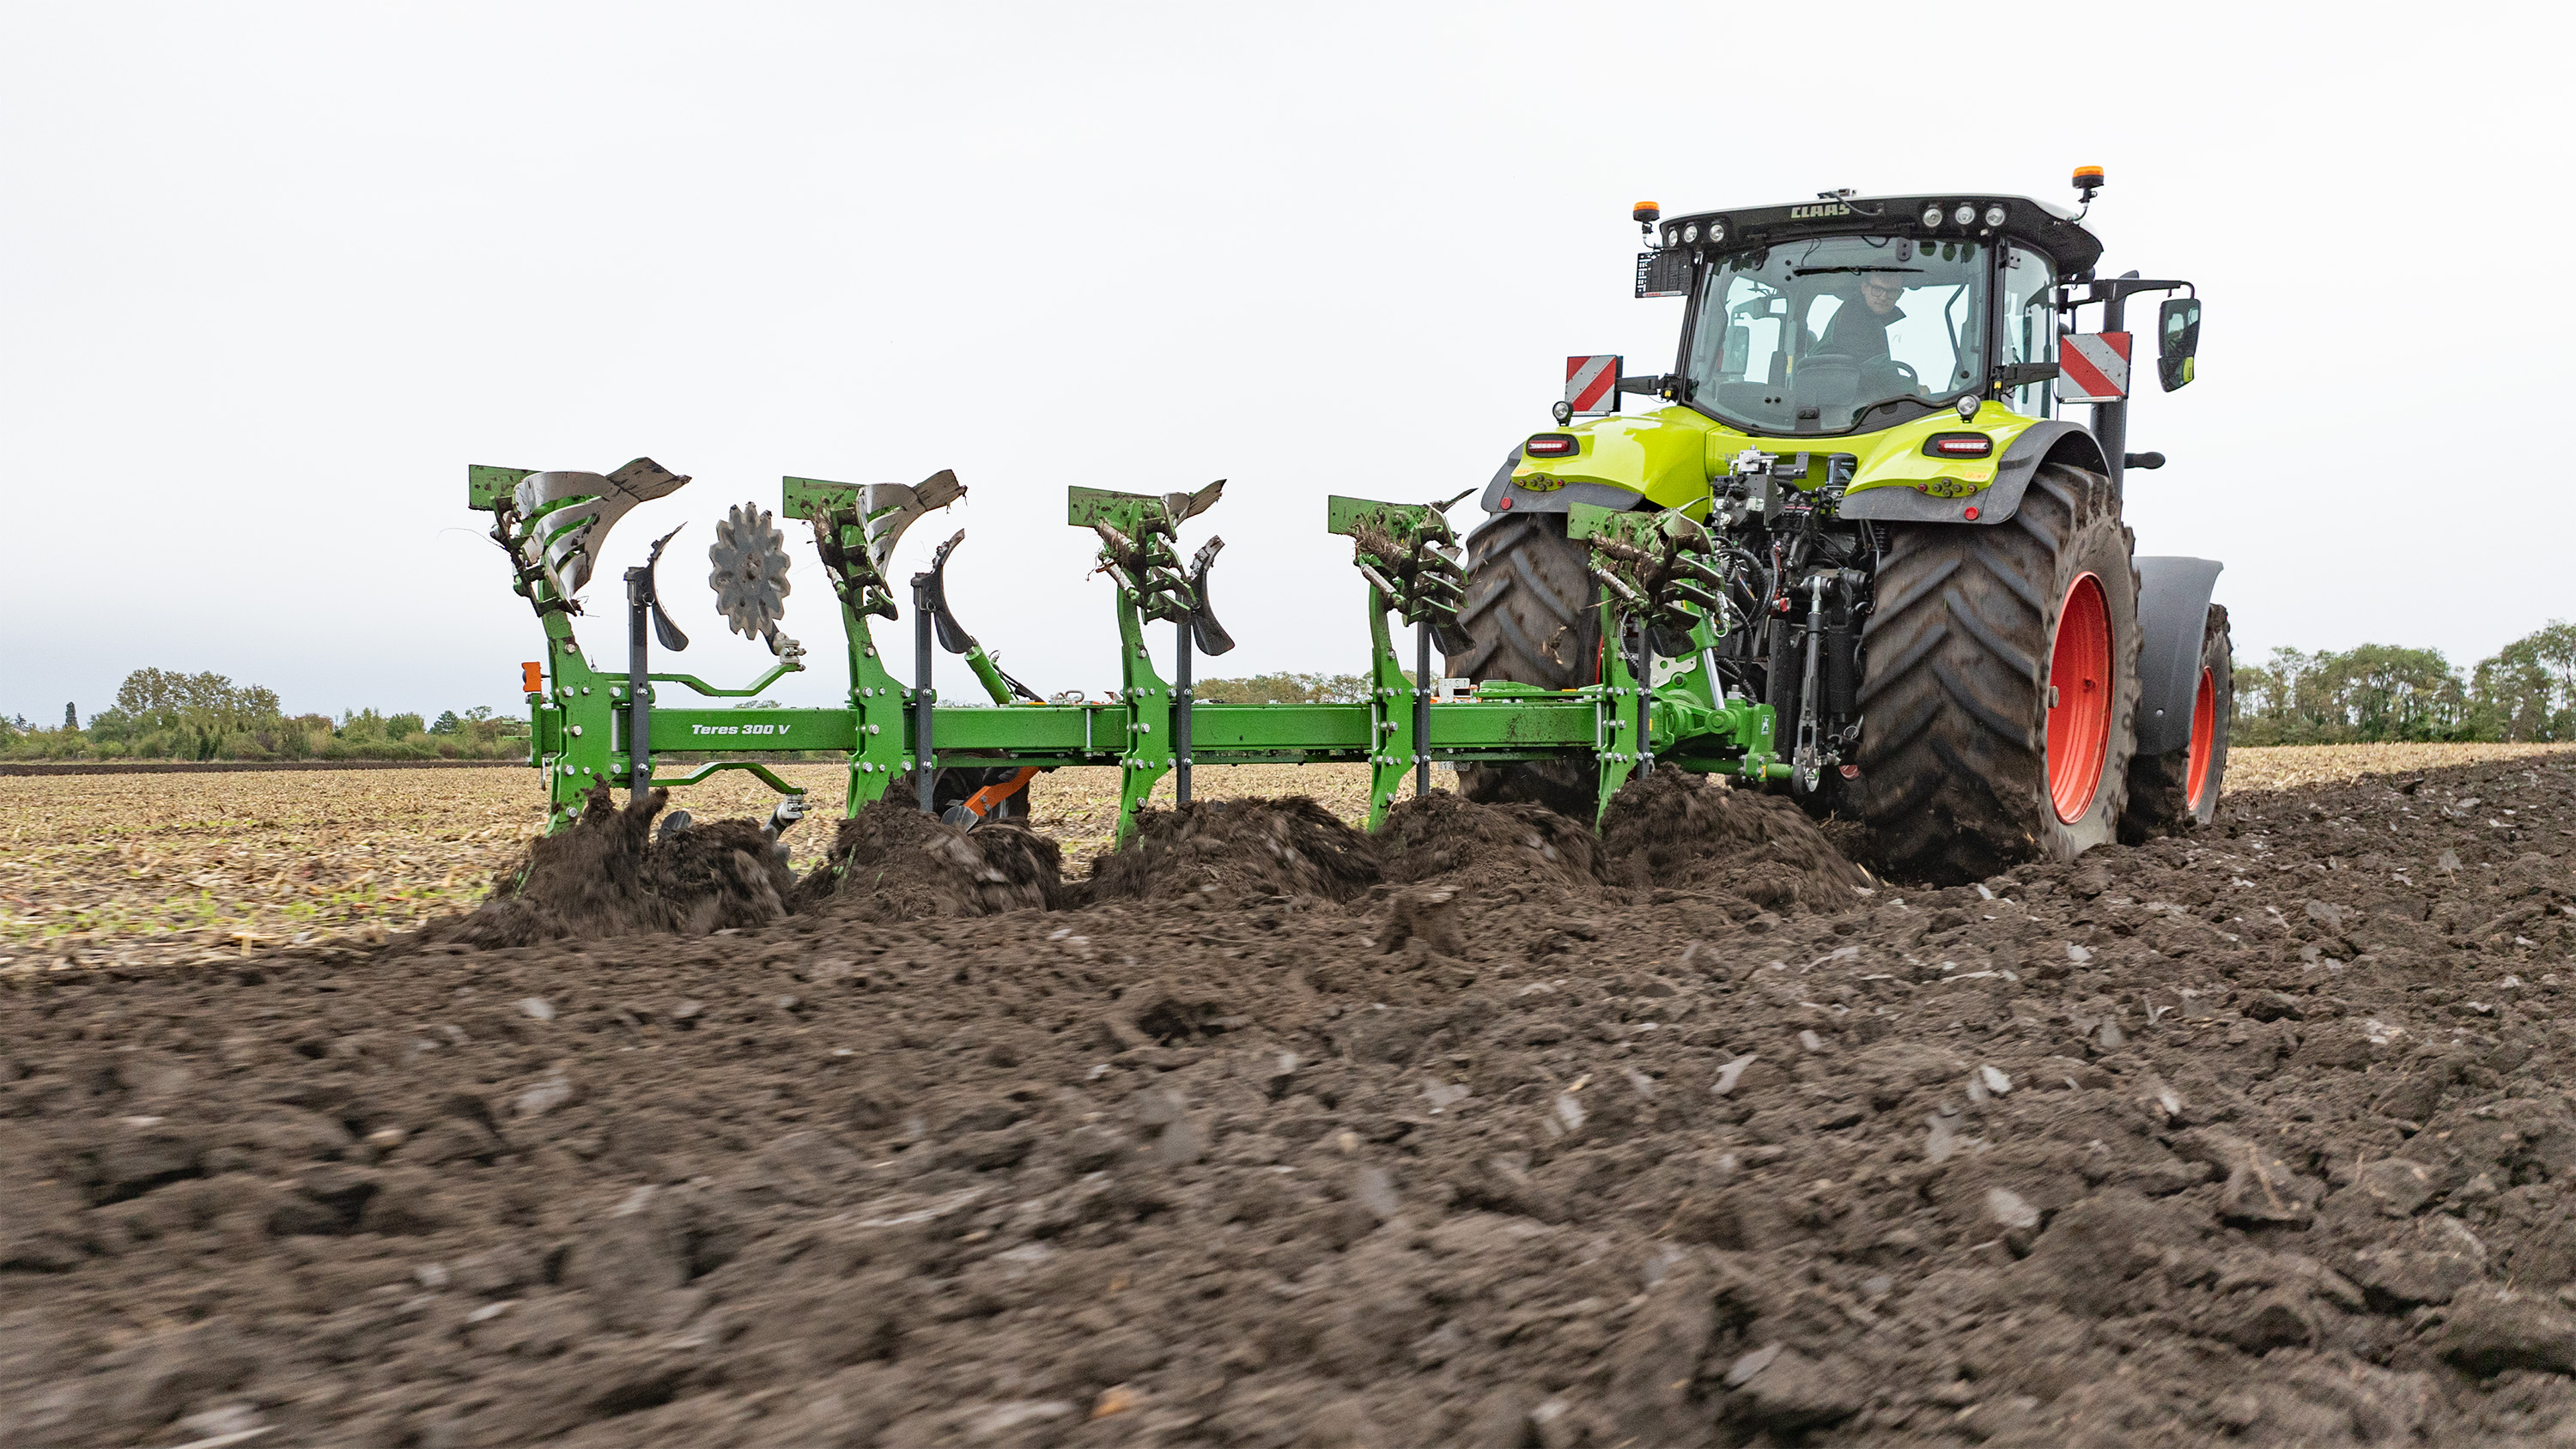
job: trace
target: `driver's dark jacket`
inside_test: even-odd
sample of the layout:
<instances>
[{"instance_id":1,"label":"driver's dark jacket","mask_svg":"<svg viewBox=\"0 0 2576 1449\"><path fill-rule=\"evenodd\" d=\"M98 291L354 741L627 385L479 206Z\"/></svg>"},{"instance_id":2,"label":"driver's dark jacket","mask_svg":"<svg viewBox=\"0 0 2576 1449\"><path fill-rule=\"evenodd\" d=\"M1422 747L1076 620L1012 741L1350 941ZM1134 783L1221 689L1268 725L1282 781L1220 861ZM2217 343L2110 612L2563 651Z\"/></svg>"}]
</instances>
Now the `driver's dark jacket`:
<instances>
[{"instance_id":1,"label":"driver's dark jacket","mask_svg":"<svg viewBox=\"0 0 2576 1449\"><path fill-rule=\"evenodd\" d=\"M1865 361L1889 356L1887 329L1906 315L1900 307L1882 315L1872 312L1863 300L1851 300L1840 307L1828 322L1823 335L1812 351L1818 354L1841 354Z\"/></svg>"}]
</instances>

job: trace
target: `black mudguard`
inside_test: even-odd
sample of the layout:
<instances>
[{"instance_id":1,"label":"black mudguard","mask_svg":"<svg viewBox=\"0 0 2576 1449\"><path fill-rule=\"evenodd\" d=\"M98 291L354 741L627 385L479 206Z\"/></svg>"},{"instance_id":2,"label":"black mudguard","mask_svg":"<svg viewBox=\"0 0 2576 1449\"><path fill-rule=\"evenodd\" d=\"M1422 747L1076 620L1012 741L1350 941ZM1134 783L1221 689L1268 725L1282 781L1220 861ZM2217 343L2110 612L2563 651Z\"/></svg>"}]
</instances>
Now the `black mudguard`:
<instances>
[{"instance_id":1,"label":"black mudguard","mask_svg":"<svg viewBox=\"0 0 2576 1449\"><path fill-rule=\"evenodd\" d=\"M1602 484L1575 481L1553 489L1515 488L1511 475L1522 457L1516 444L1480 497L1480 505L1486 513L1567 513L1575 502L1623 511L1648 506L1643 495L1630 490Z\"/></svg>"},{"instance_id":2,"label":"black mudguard","mask_svg":"<svg viewBox=\"0 0 2576 1449\"><path fill-rule=\"evenodd\" d=\"M2141 639L2139 700L2136 717L2137 755L2163 754L2189 746L2207 613L2223 563L2198 558L2142 555L2133 559L2140 581L2138 611Z\"/></svg>"},{"instance_id":3,"label":"black mudguard","mask_svg":"<svg viewBox=\"0 0 2576 1449\"><path fill-rule=\"evenodd\" d=\"M2053 456L2094 472L2106 471L2099 445L2083 425L2062 420L2042 420L2023 430L2006 450L1993 483L1971 495L1940 499L1903 486L1868 488L1848 494L1838 509L1844 519L1898 522L1946 522L1991 526L2012 519L2040 463Z\"/></svg>"}]
</instances>

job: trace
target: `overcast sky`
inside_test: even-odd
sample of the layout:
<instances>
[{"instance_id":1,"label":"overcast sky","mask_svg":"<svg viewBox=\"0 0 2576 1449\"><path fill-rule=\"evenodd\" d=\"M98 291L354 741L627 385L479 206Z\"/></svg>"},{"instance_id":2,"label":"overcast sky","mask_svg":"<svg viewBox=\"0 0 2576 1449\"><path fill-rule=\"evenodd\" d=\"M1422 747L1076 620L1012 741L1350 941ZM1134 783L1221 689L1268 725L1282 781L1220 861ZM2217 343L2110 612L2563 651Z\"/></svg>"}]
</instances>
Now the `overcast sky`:
<instances>
[{"instance_id":1,"label":"overcast sky","mask_svg":"<svg viewBox=\"0 0 2576 1449\"><path fill-rule=\"evenodd\" d=\"M1323 5L62 5L0 2L0 714L91 713L133 667L217 671L278 689L290 710L520 708L517 661L539 656L538 630L463 498L467 464L605 470L644 454L697 480L616 530L581 635L600 665L623 662L616 577L662 529L686 521L663 575L701 676L749 679L767 653L726 633L701 582L713 519L743 500L775 507L782 473L867 483L956 469L969 500L916 530L899 567L965 526L950 593L965 623L1041 691L1115 683L1108 590L1063 514L1067 484L1158 492L1228 478L1226 501L1183 535L1230 540L1213 593L1241 648L1206 674L1363 667L1362 589L1322 516L1330 492L1416 501L1483 484L1507 446L1546 423L1568 353L1625 352L1638 372L1669 365L1680 303L1631 299L1637 198L1678 210L1803 199L1819 191L1999 190L2064 201L2073 165L2105 165L2104 270L2193 278L2207 303L2198 382L2135 406L2130 444L2173 460L2129 483L2139 550L2220 557L2240 656L2374 641L2432 646L2465 663L2575 607L2564 560L2576 504L2558 428L2571 358L2564 12L2535 7L2147 7ZM803 543L786 622L821 664L772 693L821 704L843 689L830 591Z\"/></svg>"}]
</instances>

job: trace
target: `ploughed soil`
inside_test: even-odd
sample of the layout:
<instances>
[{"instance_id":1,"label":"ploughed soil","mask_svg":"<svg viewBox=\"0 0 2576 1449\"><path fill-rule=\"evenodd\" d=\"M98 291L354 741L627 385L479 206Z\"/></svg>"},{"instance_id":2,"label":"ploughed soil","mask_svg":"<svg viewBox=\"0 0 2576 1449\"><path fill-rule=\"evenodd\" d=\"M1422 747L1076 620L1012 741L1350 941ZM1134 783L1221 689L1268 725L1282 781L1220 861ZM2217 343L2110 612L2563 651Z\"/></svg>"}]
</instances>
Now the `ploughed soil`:
<instances>
[{"instance_id":1,"label":"ploughed soil","mask_svg":"<svg viewBox=\"0 0 2576 1449\"><path fill-rule=\"evenodd\" d=\"M1151 815L1139 847L1070 883L1042 838L863 811L800 882L747 824L662 848L620 810L594 823L595 880L531 866L503 901L383 950L310 949L199 969L21 975L0 993L0 1444L1062 1446L2564 1444L2576 1410L2576 1039L2576 762L2560 756L2242 796L2206 831L1937 891L1862 876L1782 802L1663 775L1634 786L1602 837L1532 808L1410 803L1373 839L1295 801L1215 803Z\"/></svg>"}]
</instances>

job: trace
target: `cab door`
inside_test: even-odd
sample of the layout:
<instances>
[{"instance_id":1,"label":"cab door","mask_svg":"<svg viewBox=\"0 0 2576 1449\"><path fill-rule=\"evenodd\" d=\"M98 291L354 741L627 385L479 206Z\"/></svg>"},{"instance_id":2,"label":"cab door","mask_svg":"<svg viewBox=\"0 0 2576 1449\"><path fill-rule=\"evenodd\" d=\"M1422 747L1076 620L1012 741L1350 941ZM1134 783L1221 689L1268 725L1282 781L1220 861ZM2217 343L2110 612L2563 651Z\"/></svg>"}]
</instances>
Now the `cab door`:
<instances>
[{"instance_id":1,"label":"cab door","mask_svg":"<svg viewBox=\"0 0 2576 1449\"><path fill-rule=\"evenodd\" d=\"M2044 254L2016 244L2005 248L2001 258L1999 362L2007 366L2020 363L2056 363L2058 353L2056 282L2052 263ZM2053 386L2043 379L2006 390L2002 397L2006 406L2027 416L2043 418L2052 415Z\"/></svg>"}]
</instances>

